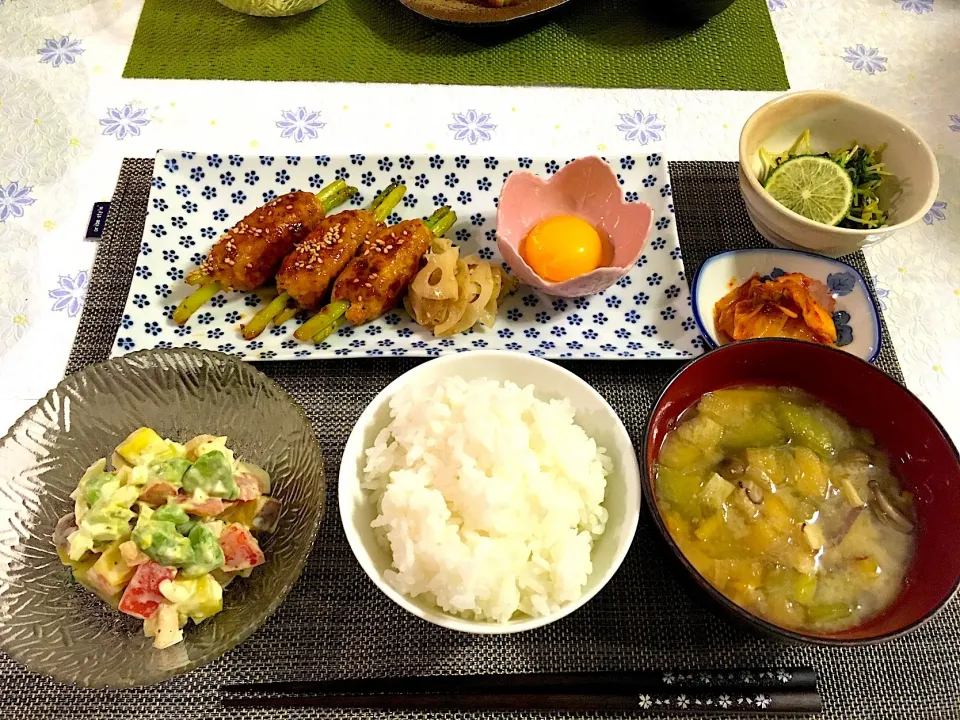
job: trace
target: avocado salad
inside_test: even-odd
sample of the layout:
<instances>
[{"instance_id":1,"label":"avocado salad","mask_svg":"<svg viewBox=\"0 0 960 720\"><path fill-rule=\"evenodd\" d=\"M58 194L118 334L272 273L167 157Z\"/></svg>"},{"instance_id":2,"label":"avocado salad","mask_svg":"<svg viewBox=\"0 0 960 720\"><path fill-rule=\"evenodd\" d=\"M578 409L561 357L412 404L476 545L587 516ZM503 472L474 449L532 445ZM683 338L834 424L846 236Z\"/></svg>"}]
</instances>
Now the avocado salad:
<instances>
[{"instance_id":1,"label":"avocado salad","mask_svg":"<svg viewBox=\"0 0 960 720\"><path fill-rule=\"evenodd\" d=\"M276 530L281 504L269 495L271 483L268 473L256 465L237 460L224 437L200 435L183 444L162 437L152 429L143 427L130 434L116 449L111 458L112 470L107 471L107 459L101 458L85 471L72 495L74 511L59 520L53 539L62 562L72 569L75 580L121 612L143 620L145 636L154 638L154 648L165 648L180 642L188 619L197 624L221 611L223 589L238 575L246 577L265 560L256 536Z\"/></svg>"}]
</instances>

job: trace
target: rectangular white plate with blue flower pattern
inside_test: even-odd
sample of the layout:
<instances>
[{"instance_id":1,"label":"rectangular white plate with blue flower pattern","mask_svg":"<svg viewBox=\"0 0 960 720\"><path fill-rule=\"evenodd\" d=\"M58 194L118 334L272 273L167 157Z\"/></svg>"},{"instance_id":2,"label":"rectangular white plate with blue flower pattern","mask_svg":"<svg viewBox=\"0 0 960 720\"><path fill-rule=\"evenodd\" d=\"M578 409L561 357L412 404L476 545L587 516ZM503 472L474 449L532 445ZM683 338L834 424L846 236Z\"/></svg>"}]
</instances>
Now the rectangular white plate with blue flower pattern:
<instances>
[{"instance_id":1,"label":"rectangular white plate with blue flower pattern","mask_svg":"<svg viewBox=\"0 0 960 720\"><path fill-rule=\"evenodd\" d=\"M161 151L157 157L142 244L113 355L146 348L192 347L231 353L250 361L373 356L433 356L479 348L520 351L551 358L687 358L702 352L702 341L693 315L673 215L672 195L666 160L659 154L607 159L619 175L627 200L647 202L653 209L654 225L647 249L631 272L606 291L593 296L569 299L553 298L523 285L505 301L493 330L474 330L455 337L437 338L398 309L367 325L344 328L320 346L306 345L293 339L294 321L270 329L252 342L242 339L239 325L251 318L263 301L257 294L221 293L194 315L184 328L174 325L172 311L191 289L182 282L185 275L199 264L220 235L262 203L294 189L317 190L336 179L344 179L361 190L351 201L356 206L366 205L381 187L395 180L406 184L409 192L390 220L427 216L438 205L451 204L460 219L448 235L456 238L464 255L472 253L499 263L495 234L497 194L508 173L523 168L544 176L557 172L565 159L447 156L247 156Z\"/></svg>"}]
</instances>

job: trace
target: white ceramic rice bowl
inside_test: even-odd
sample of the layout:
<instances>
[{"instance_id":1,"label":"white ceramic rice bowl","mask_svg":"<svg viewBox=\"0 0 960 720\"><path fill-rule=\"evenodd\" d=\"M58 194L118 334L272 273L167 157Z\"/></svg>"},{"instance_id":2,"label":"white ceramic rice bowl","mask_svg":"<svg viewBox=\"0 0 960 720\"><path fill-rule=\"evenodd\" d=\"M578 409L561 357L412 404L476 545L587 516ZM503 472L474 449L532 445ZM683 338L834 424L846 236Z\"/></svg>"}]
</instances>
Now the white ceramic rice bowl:
<instances>
[{"instance_id":1,"label":"white ceramic rice bowl","mask_svg":"<svg viewBox=\"0 0 960 720\"><path fill-rule=\"evenodd\" d=\"M446 628L469 633L498 634L518 632L541 627L568 615L584 605L603 588L619 568L632 543L640 513L640 473L636 454L628 433L613 409L590 385L569 371L551 362L525 354L488 350L467 352L430 361L407 372L382 390L360 416L346 443L339 474L339 503L341 519L348 542L362 568L379 589L400 606L417 617ZM378 543L371 525L378 513L367 492L361 488L366 449L373 446L377 435L390 421L389 400L410 383L426 383L446 376L459 376L469 380L486 378L503 382L509 381L521 386L534 385L539 400L567 398L575 410L575 420L598 445L604 447L614 465L608 477L604 506L610 515L604 532L595 540L592 555L593 570L579 599L564 605L554 613L539 617L525 617L504 623L471 620L448 614L426 599L409 597L398 592L384 579L383 572L391 567L391 557Z\"/></svg>"}]
</instances>

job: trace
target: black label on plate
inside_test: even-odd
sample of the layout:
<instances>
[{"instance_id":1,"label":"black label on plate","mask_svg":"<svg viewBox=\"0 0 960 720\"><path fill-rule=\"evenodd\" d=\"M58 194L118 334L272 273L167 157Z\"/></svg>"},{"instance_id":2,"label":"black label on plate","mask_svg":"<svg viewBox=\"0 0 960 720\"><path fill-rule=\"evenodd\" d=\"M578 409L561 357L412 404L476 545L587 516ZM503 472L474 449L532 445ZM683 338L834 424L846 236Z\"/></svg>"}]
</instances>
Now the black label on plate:
<instances>
[{"instance_id":1,"label":"black label on plate","mask_svg":"<svg viewBox=\"0 0 960 720\"><path fill-rule=\"evenodd\" d=\"M110 207L110 202L98 202L94 204L86 233L86 239L100 239L102 236L106 220Z\"/></svg>"}]
</instances>

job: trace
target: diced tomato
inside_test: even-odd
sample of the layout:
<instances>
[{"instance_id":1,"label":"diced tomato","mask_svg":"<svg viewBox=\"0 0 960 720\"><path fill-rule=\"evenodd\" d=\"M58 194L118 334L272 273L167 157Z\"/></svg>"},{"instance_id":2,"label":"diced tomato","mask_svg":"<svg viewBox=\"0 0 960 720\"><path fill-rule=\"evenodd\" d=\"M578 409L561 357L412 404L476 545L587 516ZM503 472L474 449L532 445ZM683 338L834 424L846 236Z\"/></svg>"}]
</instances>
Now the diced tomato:
<instances>
[{"instance_id":1,"label":"diced tomato","mask_svg":"<svg viewBox=\"0 0 960 720\"><path fill-rule=\"evenodd\" d=\"M219 542L224 555L225 561L222 569L227 572L252 568L264 563L265 559L257 541L247 529L237 522L226 527L220 535Z\"/></svg>"},{"instance_id":2,"label":"diced tomato","mask_svg":"<svg viewBox=\"0 0 960 720\"><path fill-rule=\"evenodd\" d=\"M139 495L139 500L154 506L160 506L166 504L168 499L177 495L178 489L171 483L164 481L155 481L146 485Z\"/></svg>"},{"instance_id":3,"label":"diced tomato","mask_svg":"<svg viewBox=\"0 0 960 720\"><path fill-rule=\"evenodd\" d=\"M125 590L119 605L119 611L144 620L150 617L156 612L164 598L159 589L161 583L165 580L172 580L176 575L176 569L163 566L153 561L149 561L138 566L134 575Z\"/></svg>"},{"instance_id":4,"label":"diced tomato","mask_svg":"<svg viewBox=\"0 0 960 720\"><path fill-rule=\"evenodd\" d=\"M262 494L262 487L259 478L249 473L240 473L234 478L239 490L238 501L249 501L254 500Z\"/></svg>"},{"instance_id":5,"label":"diced tomato","mask_svg":"<svg viewBox=\"0 0 960 720\"><path fill-rule=\"evenodd\" d=\"M211 498L198 502L189 496L181 494L177 497L176 502L181 505L184 511L188 514L203 517L213 517L219 515L230 505L230 501L224 501L219 498Z\"/></svg>"}]
</instances>

